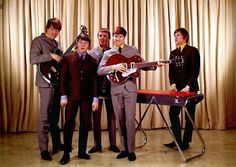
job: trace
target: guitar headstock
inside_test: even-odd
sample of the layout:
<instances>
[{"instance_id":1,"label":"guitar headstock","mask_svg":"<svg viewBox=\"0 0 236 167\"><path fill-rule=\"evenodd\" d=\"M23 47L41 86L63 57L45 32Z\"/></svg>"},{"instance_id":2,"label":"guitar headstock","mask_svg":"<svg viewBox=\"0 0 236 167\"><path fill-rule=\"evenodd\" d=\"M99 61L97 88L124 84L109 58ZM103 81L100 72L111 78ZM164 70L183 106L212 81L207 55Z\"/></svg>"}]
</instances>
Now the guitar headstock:
<instances>
[{"instance_id":1,"label":"guitar headstock","mask_svg":"<svg viewBox=\"0 0 236 167\"><path fill-rule=\"evenodd\" d=\"M81 24L80 31L81 29L81 33L83 33L87 34L88 32L88 30L86 26L82 25Z\"/></svg>"}]
</instances>

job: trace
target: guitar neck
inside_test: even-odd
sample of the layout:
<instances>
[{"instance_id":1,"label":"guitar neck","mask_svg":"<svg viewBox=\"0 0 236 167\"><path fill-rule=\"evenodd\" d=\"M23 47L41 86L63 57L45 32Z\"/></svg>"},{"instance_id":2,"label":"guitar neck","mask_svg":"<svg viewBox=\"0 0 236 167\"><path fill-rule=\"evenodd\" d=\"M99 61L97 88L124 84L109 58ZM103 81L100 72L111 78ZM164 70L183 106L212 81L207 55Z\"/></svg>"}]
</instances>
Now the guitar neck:
<instances>
[{"instance_id":1,"label":"guitar neck","mask_svg":"<svg viewBox=\"0 0 236 167\"><path fill-rule=\"evenodd\" d=\"M76 40L73 41L73 42L63 55L70 53L72 49L73 49L76 44L77 40L77 37Z\"/></svg>"},{"instance_id":2,"label":"guitar neck","mask_svg":"<svg viewBox=\"0 0 236 167\"><path fill-rule=\"evenodd\" d=\"M133 68L142 68L147 67L158 66L159 63L165 64L169 64L174 62L171 60L164 60L162 61L149 62L145 62L135 63L133 66Z\"/></svg>"},{"instance_id":3,"label":"guitar neck","mask_svg":"<svg viewBox=\"0 0 236 167\"><path fill-rule=\"evenodd\" d=\"M133 68L141 68L148 67L157 66L158 65L158 61L154 61L156 62L145 62L135 63L133 64Z\"/></svg>"},{"instance_id":4,"label":"guitar neck","mask_svg":"<svg viewBox=\"0 0 236 167\"><path fill-rule=\"evenodd\" d=\"M170 64L176 62L173 60L161 60L157 62L159 63L166 64Z\"/></svg>"}]
</instances>

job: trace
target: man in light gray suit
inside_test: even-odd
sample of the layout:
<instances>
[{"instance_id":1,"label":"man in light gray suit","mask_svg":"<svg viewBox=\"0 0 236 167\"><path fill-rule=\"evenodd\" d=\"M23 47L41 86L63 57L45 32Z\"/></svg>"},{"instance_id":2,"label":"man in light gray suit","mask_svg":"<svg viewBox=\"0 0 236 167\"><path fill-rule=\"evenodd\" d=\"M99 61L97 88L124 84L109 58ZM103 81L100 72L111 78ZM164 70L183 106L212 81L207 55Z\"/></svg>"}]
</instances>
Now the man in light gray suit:
<instances>
[{"instance_id":1,"label":"man in light gray suit","mask_svg":"<svg viewBox=\"0 0 236 167\"><path fill-rule=\"evenodd\" d=\"M43 79L44 78L40 75L40 71L38 69L36 77L36 85L39 90L41 103L40 104L39 128L38 143L39 141L39 148L41 152L41 158L44 160L52 160L51 156L48 151L48 133L50 129L52 139L53 149L53 153L56 153L62 149L63 145L61 144L59 126L58 126L60 111L60 98L59 87L51 85ZM59 48L58 42L54 39L59 35L61 28L61 23L59 19L55 18L52 18L48 20L45 30L45 33L43 33L32 41L30 55L30 63L39 66L40 63L49 63L53 60L57 62L61 61L62 57L54 53L54 51Z\"/></svg>"},{"instance_id":2,"label":"man in light gray suit","mask_svg":"<svg viewBox=\"0 0 236 167\"><path fill-rule=\"evenodd\" d=\"M99 76L98 81L99 102L99 109L96 111L92 112L93 124L94 144L94 145L89 151L89 153L101 152L102 151L101 132L101 124L102 108L103 100L105 103L107 116L107 120L109 139L110 143L109 150L115 152L120 152L119 148L116 145L116 122L115 115L112 104L110 90L110 82L107 78L106 76ZM111 49L109 45L109 41L111 36L110 31L106 28L101 28L98 33L97 38L98 36L99 46L94 48L90 51L88 53L97 60L98 65L99 64L104 54L104 52Z\"/></svg>"},{"instance_id":3,"label":"man in light gray suit","mask_svg":"<svg viewBox=\"0 0 236 167\"><path fill-rule=\"evenodd\" d=\"M119 83L111 82L111 93L113 106L117 120L121 143L122 145L121 152L117 156L118 160L119 159L127 157L130 161L134 161L136 159L135 150L135 122L136 108L137 90L136 77L129 77L125 82ZM107 61L112 55L117 54L121 54L129 58L136 55L140 57L140 55L136 47L130 46L125 44L124 42L126 34L126 30L122 27L116 27L115 31L113 32L114 46L109 50L105 52L98 69L98 75L106 75L118 71L124 72L126 69L125 64L121 63L116 64L107 66Z\"/></svg>"}]
</instances>

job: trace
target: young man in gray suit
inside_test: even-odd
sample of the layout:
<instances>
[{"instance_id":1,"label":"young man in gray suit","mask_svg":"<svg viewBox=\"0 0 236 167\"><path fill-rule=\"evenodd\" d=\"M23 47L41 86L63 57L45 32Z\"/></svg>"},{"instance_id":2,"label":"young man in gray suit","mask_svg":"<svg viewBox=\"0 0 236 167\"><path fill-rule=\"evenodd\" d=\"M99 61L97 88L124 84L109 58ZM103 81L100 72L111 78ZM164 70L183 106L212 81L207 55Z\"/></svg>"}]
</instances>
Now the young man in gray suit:
<instances>
[{"instance_id":1,"label":"young man in gray suit","mask_svg":"<svg viewBox=\"0 0 236 167\"><path fill-rule=\"evenodd\" d=\"M121 142L122 146L121 151L117 156L118 160L119 159L127 157L130 161L134 161L136 159L135 150L135 121L136 109L137 89L136 78L131 77L123 83L119 83L111 82L111 92L113 107L116 115L120 137ZM140 55L136 47L130 46L124 43L126 35L126 30L122 27L116 27L115 31L113 32L114 46L109 50L105 52L98 69L98 75L106 75L112 73L116 71L126 71L126 67L123 63L106 66L107 61L112 55L120 53L128 58L129 58L135 55L140 56Z\"/></svg>"},{"instance_id":2,"label":"young man in gray suit","mask_svg":"<svg viewBox=\"0 0 236 167\"><path fill-rule=\"evenodd\" d=\"M99 102L99 108L98 110L93 112L92 114L93 122L94 145L89 151L89 153L101 152L102 150L101 137L101 117L103 100L105 102L107 117L107 121L109 137L110 145L109 150L114 152L118 152L120 151L118 147L116 145L116 122L115 115L112 104L110 92L110 82L107 78L106 76L99 76L98 81ZM109 30L105 28L101 28L98 33L97 38L98 36L99 46L94 48L90 51L88 53L97 60L98 65L99 64L104 54L104 52L111 49L109 45L110 35L111 37L110 32Z\"/></svg>"},{"instance_id":3,"label":"young man in gray suit","mask_svg":"<svg viewBox=\"0 0 236 167\"><path fill-rule=\"evenodd\" d=\"M55 153L61 150L63 146L61 143L60 136L59 126L58 126L60 111L60 95L58 86L53 86L46 82L40 74L40 72L38 69L36 77L36 86L38 86L41 101L40 105L39 128L38 143L39 141L39 148L41 152L41 158L45 160L52 160L51 156L48 151L48 133L50 128L52 140L53 148L53 152ZM30 63L38 65L42 63L48 62L49 63L53 60L59 63L62 58L58 55L53 52L59 48L58 42L54 39L59 35L61 28L61 23L59 19L55 18L52 18L48 20L45 30L45 33L43 33L38 37L35 38L32 42L30 54Z\"/></svg>"}]
</instances>

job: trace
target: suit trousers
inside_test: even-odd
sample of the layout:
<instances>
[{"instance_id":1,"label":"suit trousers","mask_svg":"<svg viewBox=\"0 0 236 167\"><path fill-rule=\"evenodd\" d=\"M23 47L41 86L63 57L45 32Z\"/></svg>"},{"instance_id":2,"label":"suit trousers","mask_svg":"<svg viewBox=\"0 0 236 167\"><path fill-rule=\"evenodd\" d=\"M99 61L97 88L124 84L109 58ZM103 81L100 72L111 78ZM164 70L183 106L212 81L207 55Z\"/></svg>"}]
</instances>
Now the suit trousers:
<instances>
[{"instance_id":1,"label":"suit trousers","mask_svg":"<svg viewBox=\"0 0 236 167\"><path fill-rule=\"evenodd\" d=\"M192 141L192 138L193 126L187 115L185 115L185 120L186 120L185 124L185 128L183 136L183 140L182 141L181 132L181 127L179 118L179 114L181 110L182 107L176 106L172 106L171 105L169 114L172 127L172 130L175 137L178 143L181 145L182 143L187 144ZM187 104L187 107L186 107L193 121L195 120L195 110L196 106L195 104L190 102L190 103Z\"/></svg>"},{"instance_id":2,"label":"suit trousers","mask_svg":"<svg viewBox=\"0 0 236 167\"><path fill-rule=\"evenodd\" d=\"M94 141L94 145L99 146L101 146L101 118L102 112L103 102L105 102L107 117L107 122L109 137L110 145L116 145L116 121L115 114L113 109L112 102L110 98L107 98L103 99L99 99L99 108L97 111L93 112L92 111L93 121L93 127Z\"/></svg>"},{"instance_id":3,"label":"suit trousers","mask_svg":"<svg viewBox=\"0 0 236 167\"><path fill-rule=\"evenodd\" d=\"M118 129L120 134L120 139L122 146L121 150L123 151L134 152L135 148L135 125L136 107L137 93L135 92L130 92L125 88L122 93L116 94L112 94L112 100L113 106L117 121L118 125Z\"/></svg>"},{"instance_id":4,"label":"suit trousers","mask_svg":"<svg viewBox=\"0 0 236 167\"><path fill-rule=\"evenodd\" d=\"M72 148L72 142L73 134L75 126L75 120L78 110L79 105L80 107L80 123L79 130L78 151L79 153L83 153L86 152L88 136L88 134L90 126L90 122L92 106L92 102L90 100L90 102L86 100L82 101L78 100L72 100L68 99L68 101L65 112L65 116L64 135L64 151L66 152L70 152Z\"/></svg>"},{"instance_id":5,"label":"suit trousers","mask_svg":"<svg viewBox=\"0 0 236 167\"><path fill-rule=\"evenodd\" d=\"M39 133L38 138L40 151L47 151L48 149L48 133L50 130L51 134L52 141L53 147L57 148L61 143L59 126L58 125L60 113L60 95L58 87L51 87L47 88L43 87L39 87L40 99L41 100L40 107L39 126Z\"/></svg>"}]
</instances>

